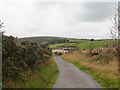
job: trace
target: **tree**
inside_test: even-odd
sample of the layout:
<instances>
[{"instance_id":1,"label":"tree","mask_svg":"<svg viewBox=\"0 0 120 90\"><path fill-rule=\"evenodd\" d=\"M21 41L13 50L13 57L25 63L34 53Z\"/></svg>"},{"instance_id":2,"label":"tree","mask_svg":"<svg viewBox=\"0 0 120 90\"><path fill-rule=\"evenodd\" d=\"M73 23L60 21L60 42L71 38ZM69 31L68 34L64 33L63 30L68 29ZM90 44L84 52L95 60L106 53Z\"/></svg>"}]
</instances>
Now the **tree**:
<instances>
[{"instance_id":1,"label":"tree","mask_svg":"<svg viewBox=\"0 0 120 90\"><path fill-rule=\"evenodd\" d=\"M120 0L118 3L118 66L120 66ZM117 83L120 83L120 73L118 78L119 82ZM119 73L120 71L120 67L118 67ZM119 90L120 90L120 85L118 85L119 87L118 86Z\"/></svg>"},{"instance_id":2,"label":"tree","mask_svg":"<svg viewBox=\"0 0 120 90\"><path fill-rule=\"evenodd\" d=\"M93 53L92 52L95 46L94 39L89 40L91 41L90 46L89 44L90 50L89 52L91 56Z\"/></svg>"},{"instance_id":3,"label":"tree","mask_svg":"<svg viewBox=\"0 0 120 90\"><path fill-rule=\"evenodd\" d=\"M113 19L111 19L113 25L111 29L110 30L111 38L116 41L117 41L118 37L118 15L115 15Z\"/></svg>"},{"instance_id":4,"label":"tree","mask_svg":"<svg viewBox=\"0 0 120 90\"><path fill-rule=\"evenodd\" d=\"M115 46L114 46L117 53L118 59L118 66L120 65L120 0L118 3L117 13L114 17L112 21L113 25L112 29L110 30L112 38L113 39L114 39L116 43L115 42ZM118 77L119 82L117 83L120 83L120 74ZM117 72L120 72L120 67L118 67L118 69L119 71ZM120 86L118 87L119 89L120 90Z\"/></svg>"},{"instance_id":5,"label":"tree","mask_svg":"<svg viewBox=\"0 0 120 90\"><path fill-rule=\"evenodd\" d=\"M4 27L3 26L3 24L0 20L0 28Z\"/></svg>"},{"instance_id":6,"label":"tree","mask_svg":"<svg viewBox=\"0 0 120 90\"><path fill-rule=\"evenodd\" d=\"M1 29L3 26L3 24L0 20L0 44L2 40L2 35L4 32L3 33Z\"/></svg>"},{"instance_id":7,"label":"tree","mask_svg":"<svg viewBox=\"0 0 120 90\"><path fill-rule=\"evenodd\" d=\"M118 2L118 47L119 45L118 49L120 49L120 2ZM118 50L119 52L120 54L120 50ZM119 56L120 56L120 55L119 54Z\"/></svg>"},{"instance_id":8,"label":"tree","mask_svg":"<svg viewBox=\"0 0 120 90\"><path fill-rule=\"evenodd\" d=\"M116 10L117 11L113 18L112 20L111 18L111 21L113 25L111 29L110 28L110 33L111 37L113 40L114 41L113 46L115 52L118 53L119 49L120 44L119 46L120 40L119 42L120 38L120 4L119 6L120 2L119 1L118 6Z\"/></svg>"}]
</instances>

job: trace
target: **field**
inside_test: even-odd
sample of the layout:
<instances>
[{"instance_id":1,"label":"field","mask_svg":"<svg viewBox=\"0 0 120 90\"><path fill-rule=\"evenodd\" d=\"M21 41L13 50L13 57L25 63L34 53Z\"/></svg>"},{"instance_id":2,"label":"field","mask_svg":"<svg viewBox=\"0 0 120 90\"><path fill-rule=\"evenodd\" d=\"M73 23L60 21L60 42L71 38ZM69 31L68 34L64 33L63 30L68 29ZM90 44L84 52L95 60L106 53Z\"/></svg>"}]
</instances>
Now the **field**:
<instances>
[{"instance_id":1,"label":"field","mask_svg":"<svg viewBox=\"0 0 120 90\"><path fill-rule=\"evenodd\" d=\"M107 46L110 42L111 44L111 41L109 40L103 40L101 41L93 41L94 45L93 49L94 48L98 48ZM86 42L82 42L76 45L78 47L81 49L89 49L90 47L90 45L91 41L84 41Z\"/></svg>"},{"instance_id":2,"label":"field","mask_svg":"<svg viewBox=\"0 0 120 90\"><path fill-rule=\"evenodd\" d=\"M61 43L59 44L54 44L48 46L51 48L55 48L65 45L65 43Z\"/></svg>"},{"instance_id":3,"label":"field","mask_svg":"<svg viewBox=\"0 0 120 90\"><path fill-rule=\"evenodd\" d=\"M91 41L89 40L81 40L77 41L75 44L75 42L71 43L66 43L54 44L50 45L49 44L50 48L55 48L61 46L75 46L79 48L80 49L90 49L90 47ZM92 48L96 48L105 47L113 42L110 40L95 40L94 42L93 40L94 47Z\"/></svg>"},{"instance_id":4,"label":"field","mask_svg":"<svg viewBox=\"0 0 120 90\"><path fill-rule=\"evenodd\" d=\"M39 37L33 37L21 38L17 39L21 42L26 41L33 41L39 44L41 43L45 43L49 44L50 48L55 48L61 46L75 46L79 48L80 49L89 49L90 43L91 43L90 39L80 39L72 38L58 37L50 37L48 36L44 37L46 36L43 36ZM108 45L110 45L108 44L113 42L109 39L103 39L101 40L95 40L93 41L94 45L93 49L94 48L104 47Z\"/></svg>"}]
</instances>

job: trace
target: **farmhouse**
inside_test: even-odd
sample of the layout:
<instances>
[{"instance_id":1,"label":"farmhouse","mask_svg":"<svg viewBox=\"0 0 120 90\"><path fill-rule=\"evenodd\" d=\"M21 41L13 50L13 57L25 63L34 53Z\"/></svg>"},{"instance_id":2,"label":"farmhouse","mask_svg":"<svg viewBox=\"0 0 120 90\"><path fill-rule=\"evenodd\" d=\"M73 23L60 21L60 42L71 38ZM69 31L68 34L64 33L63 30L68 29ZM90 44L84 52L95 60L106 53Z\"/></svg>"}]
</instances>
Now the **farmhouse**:
<instances>
[{"instance_id":1,"label":"farmhouse","mask_svg":"<svg viewBox=\"0 0 120 90\"><path fill-rule=\"evenodd\" d=\"M52 49L53 54L54 52L58 52L65 53L70 52L74 50L75 50L75 48L67 47L60 47Z\"/></svg>"},{"instance_id":2,"label":"farmhouse","mask_svg":"<svg viewBox=\"0 0 120 90\"><path fill-rule=\"evenodd\" d=\"M55 52L59 52L64 53L68 52L68 49L67 51L65 47L60 47L52 49L53 54Z\"/></svg>"}]
</instances>

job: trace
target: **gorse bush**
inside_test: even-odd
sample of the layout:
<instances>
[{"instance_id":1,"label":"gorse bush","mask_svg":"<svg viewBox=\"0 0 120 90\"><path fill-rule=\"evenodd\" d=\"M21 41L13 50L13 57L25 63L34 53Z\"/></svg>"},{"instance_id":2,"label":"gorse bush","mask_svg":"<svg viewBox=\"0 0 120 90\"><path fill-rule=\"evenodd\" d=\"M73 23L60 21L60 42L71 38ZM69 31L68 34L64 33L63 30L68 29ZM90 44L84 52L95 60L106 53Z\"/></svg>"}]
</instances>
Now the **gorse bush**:
<instances>
[{"instance_id":1,"label":"gorse bush","mask_svg":"<svg viewBox=\"0 0 120 90\"><path fill-rule=\"evenodd\" d=\"M63 55L62 52L56 52L53 54L58 55L60 55L58 56Z\"/></svg>"},{"instance_id":2,"label":"gorse bush","mask_svg":"<svg viewBox=\"0 0 120 90\"><path fill-rule=\"evenodd\" d=\"M7 36L3 35L2 40L2 51L3 67L2 69L3 73L2 72L3 76L3 82L9 77L15 79L19 77L20 75L21 77L21 73L29 69L32 69L34 66L35 65L39 63L42 63L42 61L47 60L49 59L52 54L51 49L50 50L47 44L41 44L39 45L33 42L25 41L26 42L21 42L21 43L16 40L18 39L11 36Z\"/></svg>"}]
</instances>

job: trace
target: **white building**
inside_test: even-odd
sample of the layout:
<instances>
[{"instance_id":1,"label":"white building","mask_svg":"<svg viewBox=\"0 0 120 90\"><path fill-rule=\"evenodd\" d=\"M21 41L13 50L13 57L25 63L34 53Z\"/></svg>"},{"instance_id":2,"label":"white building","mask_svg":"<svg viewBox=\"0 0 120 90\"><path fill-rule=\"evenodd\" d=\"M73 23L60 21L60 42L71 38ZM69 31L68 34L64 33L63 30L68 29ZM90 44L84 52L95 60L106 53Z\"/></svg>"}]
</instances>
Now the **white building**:
<instances>
[{"instance_id":1,"label":"white building","mask_svg":"<svg viewBox=\"0 0 120 90\"><path fill-rule=\"evenodd\" d=\"M53 53L58 52L64 53L68 52L67 48L63 47L58 47L60 48L56 48L52 49L52 51Z\"/></svg>"}]
</instances>

